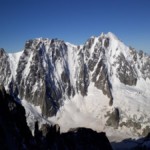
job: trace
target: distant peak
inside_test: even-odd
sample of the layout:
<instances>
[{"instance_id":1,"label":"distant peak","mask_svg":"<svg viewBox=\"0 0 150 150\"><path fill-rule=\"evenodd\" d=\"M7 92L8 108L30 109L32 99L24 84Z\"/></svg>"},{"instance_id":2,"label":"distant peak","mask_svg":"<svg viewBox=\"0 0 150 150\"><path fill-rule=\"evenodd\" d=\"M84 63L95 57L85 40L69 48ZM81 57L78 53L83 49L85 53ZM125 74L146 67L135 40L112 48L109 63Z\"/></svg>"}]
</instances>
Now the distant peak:
<instances>
[{"instance_id":1,"label":"distant peak","mask_svg":"<svg viewBox=\"0 0 150 150\"><path fill-rule=\"evenodd\" d=\"M2 52L4 52L6 51L2 48L0 48L1 53Z\"/></svg>"},{"instance_id":2,"label":"distant peak","mask_svg":"<svg viewBox=\"0 0 150 150\"><path fill-rule=\"evenodd\" d=\"M36 40L40 40L39 41L44 39L41 37L38 38L36 38Z\"/></svg>"},{"instance_id":3,"label":"distant peak","mask_svg":"<svg viewBox=\"0 0 150 150\"><path fill-rule=\"evenodd\" d=\"M0 48L0 57L1 57L5 54L5 50L2 48Z\"/></svg>"},{"instance_id":4,"label":"distant peak","mask_svg":"<svg viewBox=\"0 0 150 150\"><path fill-rule=\"evenodd\" d=\"M95 36L91 36L90 38L95 38Z\"/></svg>"},{"instance_id":5,"label":"distant peak","mask_svg":"<svg viewBox=\"0 0 150 150\"><path fill-rule=\"evenodd\" d=\"M114 33L110 32L106 33L108 34L105 34L106 37L110 37L109 38L118 40L118 38Z\"/></svg>"},{"instance_id":6,"label":"distant peak","mask_svg":"<svg viewBox=\"0 0 150 150\"><path fill-rule=\"evenodd\" d=\"M104 35L103 31L100 36L104 36Z\"/></svg>"},{"instance_id":7,"label":"distant peak","mask_svg":"<svg viewBox=\"0 0 150 150\"><path fill-rule=\"evenodd\" d=\"M100 37L104 37L112 39L114 39L118 40L118 38L114 33L110 32L106 33L106 34L102 32L100 35Z\"/></svg>"}]
</instances>

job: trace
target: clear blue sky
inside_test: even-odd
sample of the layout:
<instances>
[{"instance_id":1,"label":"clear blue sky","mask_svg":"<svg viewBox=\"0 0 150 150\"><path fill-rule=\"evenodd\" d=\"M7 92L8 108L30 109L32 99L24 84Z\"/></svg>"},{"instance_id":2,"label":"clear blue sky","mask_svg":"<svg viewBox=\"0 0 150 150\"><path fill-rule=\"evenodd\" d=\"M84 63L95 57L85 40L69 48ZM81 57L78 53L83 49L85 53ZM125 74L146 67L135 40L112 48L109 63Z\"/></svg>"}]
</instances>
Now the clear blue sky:
<instances>
[{"instance_id":1,"label":"clear blue sky","mask_svg":"<svg viewBox=\"0 0 150 150\"><path fill-rule=\"evenodd\" d=\"M25 41L29 39L40 37L51 38L59 38L74 44L83 44L89 37L93 35L98 36L102 32L106 33L110 31L119 37L125 44L130 45L138 50L142 49L144 51L150 53L150 0L0 0L0 47L2 47L8 52L14 52L19 51L24 48Z\"/></svg>"}]
</instances>

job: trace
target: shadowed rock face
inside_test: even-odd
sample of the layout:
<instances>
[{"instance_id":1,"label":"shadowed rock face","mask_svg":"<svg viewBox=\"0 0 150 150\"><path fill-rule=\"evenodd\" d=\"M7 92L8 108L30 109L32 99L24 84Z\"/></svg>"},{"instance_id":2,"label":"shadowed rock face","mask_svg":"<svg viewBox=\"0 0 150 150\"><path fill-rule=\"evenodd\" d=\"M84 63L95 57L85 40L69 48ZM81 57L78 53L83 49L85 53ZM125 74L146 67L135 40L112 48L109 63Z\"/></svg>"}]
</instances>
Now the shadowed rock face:
<instances>
[{"instance_id":1,"label":"shadowed rock face","mask_svg":"<svg viewBox=\"0 0 150 150\"><path fill-rule=\"evenodd\" d=\"M105 38L101 37L97 40L100 41L94 45L94 38L92 38L88 40L83 48L83 49L85 52L84 58L85 56L86 58L87 64L87 68L88 72L84 74L86 74L92 72L92 76L91 81L94 82L95 87L96 87L101 90L102 90L103 94L108 96L109 99L110 97L110 101L109 105L112 105L113 103L113 99L111 91L112 86L109 80L108 69L106 63L106 59L105 50L106 52L109 45L109 40L108 38L104 39ZM94 50L90 57L89 51L90 53L92 46ZM104 46L102 43L103 39L104 41ZM87 83L89 83L89 80L87 80ZM88 76L87 79L89 78Z\"/></svg>"},{"instance_id":2,"label":"shadowed rock face","mask_svg":"<svg viewBox=\"0 0 150 150\"><path fill-rule=\"evenodd\" d=\"M33 138L29 129L26 122L25 111L23 107L21 105L14 101L14 100L11 96L7 94L4 88L5 87L0 86L0 146L2 149L6 149L10 150L15 149L17 150L22 149L31 149L35 147Z\"/></svg>"},{"instance_id":3,"label":"shadowed rock face","mask_svg":"<svg viewBox=\"0 0 150 150\"><path fill-rule=\"evenodd\" d=\"M37 143L41 143L40 149L46 149L63 150L67 150L65 149L74 150L84 150L82 149L89 150L96 150L100 149L105 150L112 150L111 146L105 134L106 133L98 133L90 129L82 128L73 129L70 131L69 132L60 134L59 127L58 125L52 126L51 127L45 124L45 125L42 126L40 130L39 131L37 127L36 129L35 139L39 142ZM42 137L40 138L39 139L39 134ZM45 141L45 143L42 142ZM41 140L42 139L44 140Z\"/></svg>"},{"instance_id":4,"label":"shadowed rock face","mask_svg":"<svg viewBox=\"0 0 150 150\"><path fill-rule=\"evenodd\" d=\"M0 81L1 85L3 82L6 86L9 82L8 78L9 79L11 75L10 65L8 60L9 58L5 51L3 51L5 50L1 48L0 51Z\"/></svg>"},{"instance_id":5,"label":"shadowed rock face","mask_svg":"<svg viewBox=\"0 0 150 150\"><path fill-rule=\"evenodd\" d=\"M102 90L103 94L108 96L110 99L110 101L113 100L112 94L111 91L111 84L109 80L106 66L103 61L104 60L100 60L100 61L97 66L96 70L93 74L92 80L95 84L95 85L98 89ZM111 103L113 102L110 102L110 105L112 105Z\"/></svg>"},{"instance_id":6,"label":"shadowed rock face","mask_svg":"<svg viewBox=\"0 0 150 150\"><path fill-rule=\"evenodd\" d=\"M88 92L89 80L89 75L86 64L83 63L85 62L82 62L79 74L79 81L77 83L77 90L80 94L81 93L82 96L86 96Z\"/></svg>"},{"instance_id":7,"label":"shadowed rock face","mask_svg":"<svg viewBox=\"0 0 150 150\"><path fill-rule=\"evenodd\" d=\"M120 81L126 85L130 85L131 86L136 85L137 81L137 77L136 77L137 75L135 69L132 65L127 62L123 54L121 54L118 58L118 63L119 65L117 69Z\"/></svg>"},{"instance_id":8,"label":"shadowed rock face","mask_svg":"<svg viewBox=\"0 0 150 150\"><path fill-rule=\"evenodd\" d=\"M117 109L116 107L113 112L110 113L109 111L106 116L107 118L108 116L107 122L106 120L106 125L109 126L113 127L117 129L119 125L120 116L119 111L118 107Z\"/></svg>"}]
</instances>

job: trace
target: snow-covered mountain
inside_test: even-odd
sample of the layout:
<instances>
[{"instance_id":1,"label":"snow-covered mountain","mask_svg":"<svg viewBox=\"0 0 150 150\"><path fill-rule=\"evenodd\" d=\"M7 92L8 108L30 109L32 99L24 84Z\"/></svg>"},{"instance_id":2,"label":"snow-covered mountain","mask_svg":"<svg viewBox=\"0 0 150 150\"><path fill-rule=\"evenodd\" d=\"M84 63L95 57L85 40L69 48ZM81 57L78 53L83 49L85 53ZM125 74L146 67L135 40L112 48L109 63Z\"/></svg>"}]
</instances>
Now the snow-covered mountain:
<instances>
[{"instance_id":1,"label":"snow-covered mountain","mask_svg":"<svg viewBox=\"0 0 150 150\"><path fill-rule=\"evenodd\" d=\"M4 85L8 92L16 98L20 99L26 110L26 115L28 118L28 123L34 122L36 120L56 123L60 125L62 133L70 129L70 128L81 127L88 127L98 131L105 131L114 140L116 140L127 137L135 136L135 137L147 134L150 130L150 108L150 56L149 56L141 51L139 52L132 48L127 46L111 33L106 34L102 34L98 37L92 37L83 45L78 46L56 39L51 40L42 38L30 40L26 42L24 50L22 52L11 54L7 54L4 49L0 49L0 83Z\"/></svg>"}]
</instances>

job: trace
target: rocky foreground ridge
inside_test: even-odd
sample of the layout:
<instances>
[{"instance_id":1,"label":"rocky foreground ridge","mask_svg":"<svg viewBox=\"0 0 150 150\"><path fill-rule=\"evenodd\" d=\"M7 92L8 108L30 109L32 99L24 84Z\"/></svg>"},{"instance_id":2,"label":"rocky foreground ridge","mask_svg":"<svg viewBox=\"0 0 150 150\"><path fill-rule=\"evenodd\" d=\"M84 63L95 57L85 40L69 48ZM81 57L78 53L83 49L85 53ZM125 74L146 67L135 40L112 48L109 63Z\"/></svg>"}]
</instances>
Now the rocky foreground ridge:
<instances>
[{"instance_id":1,"label":"rocky foreground ridge","mask_svg":"<svg viewBox=\"0 0 150 150\"><path fill-rule=\"evenodd\" d=\"M57 150L64 150L68 149L73 150L84 150L82 149L91 150L91 149L95 150L99 149L112 150L111 146L105 134L106 133L98 133L90 129L82 128L75 129L67 133L61 134L60 135L59 126L57 125L53 126L49 126L48 124L43 125L39 130L38 123L37 121L35 125L34 136L31 133L28 126L27 125L25 114L25 109L17 102L13 99L13 97L6 93L5 89L1 86L0 87L0 149L3 150L46 150L50 149Z\"/></svg>"}]
</instances>

